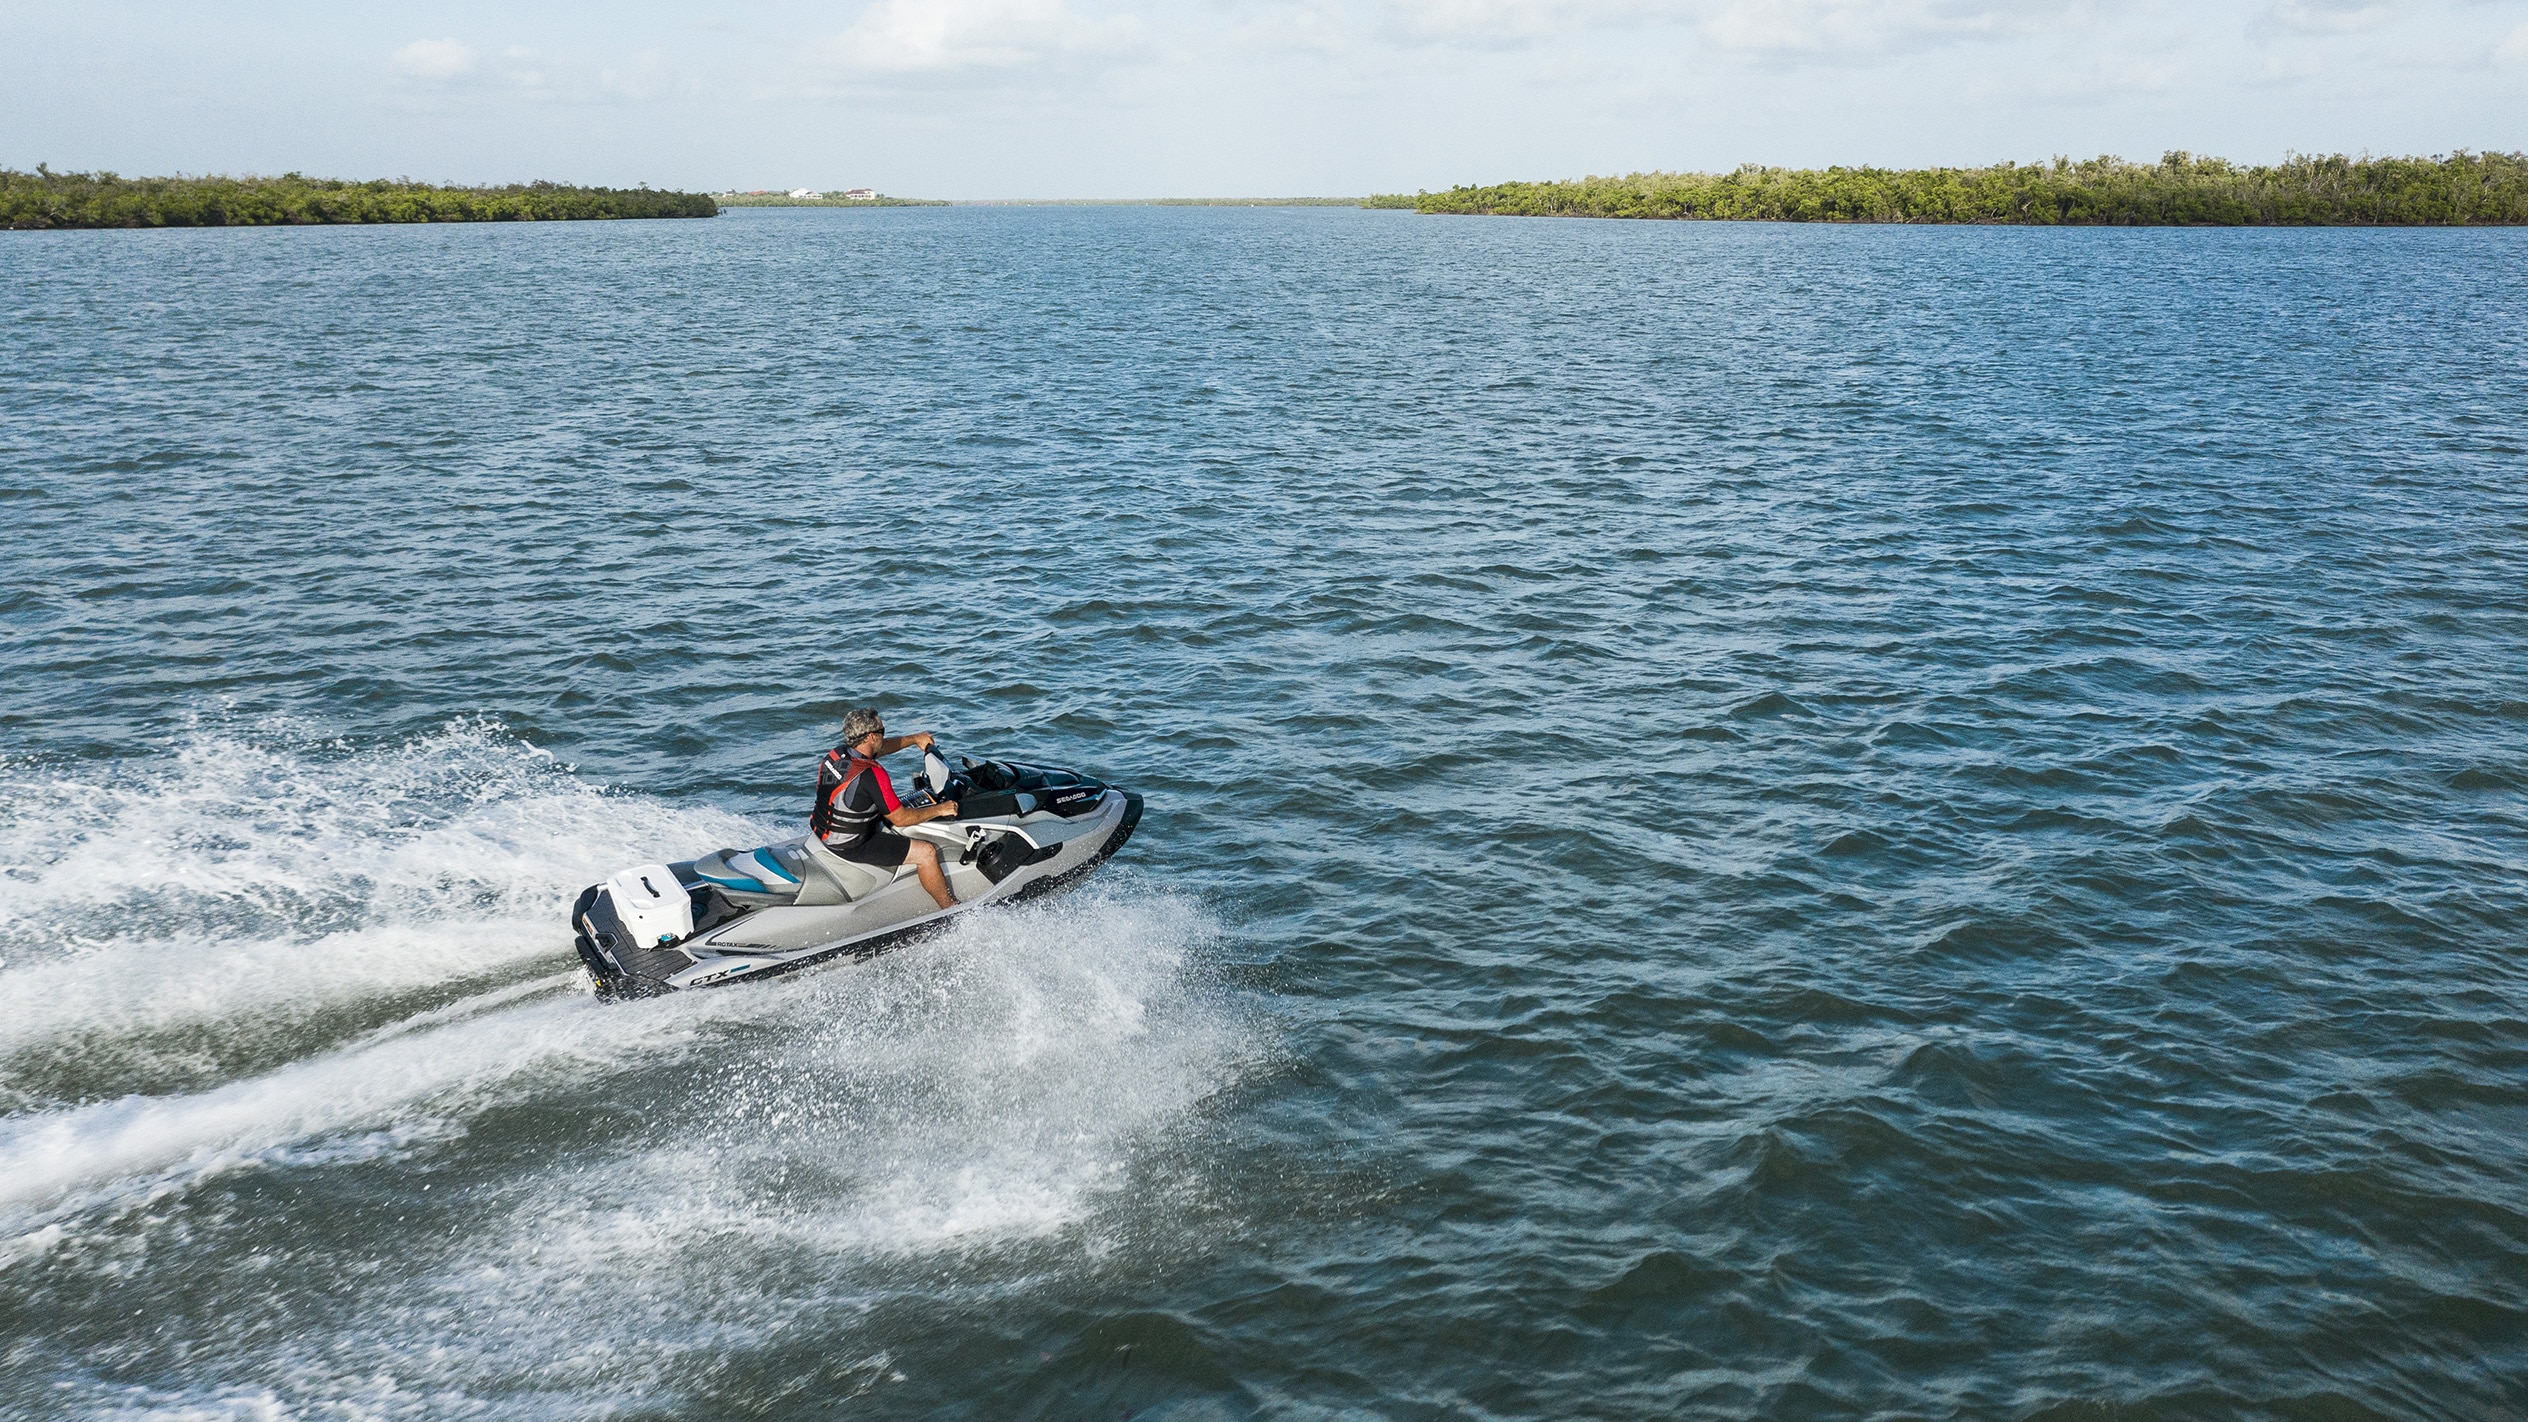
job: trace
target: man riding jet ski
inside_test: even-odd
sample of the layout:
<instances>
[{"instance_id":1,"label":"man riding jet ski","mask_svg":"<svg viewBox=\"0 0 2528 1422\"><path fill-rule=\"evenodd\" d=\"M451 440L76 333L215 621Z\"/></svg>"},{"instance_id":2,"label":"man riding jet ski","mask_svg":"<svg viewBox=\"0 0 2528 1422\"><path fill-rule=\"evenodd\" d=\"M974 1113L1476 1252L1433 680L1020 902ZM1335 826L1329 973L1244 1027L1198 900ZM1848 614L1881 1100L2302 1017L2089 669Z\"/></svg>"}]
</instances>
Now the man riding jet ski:
<instances>
[{"instance_id":1,"label":"man riding jet ski","mask_svg":"<svg viewBox=\"0 0 2528 1422\"><path fill-rule=\"evenodd\" d=\"M953 772L927 733L889 739L875 711L857 710L845 719L845 742L821 762L811 833L751 850L720 849L691 861L637 866L583 891L571 910L578 951L602 998L639 997L774 975L835 958L868 959L982 904L1014 902L1067 888L1121 848L1142 817L1143 797L1062 769L966 758ZM877 758L917 744L925 753L910 795L899 796Z\"/></svg>"},{"instance_id":2,"label":"man riding jet ski","mask_svg":"<svg viewBox=\"0 0 2528 1422\"><path fill-rule=\"evenodd\" d=\"M927 731L889 739L878 711L865 707L848 712L843 723L844 745L828 752L819 766L817 799L810 816L811 834L843 857L871 867L891 870L910 860L922 886L942 910L956 903L940 868L936 844L906 838L901 829L958 814L954 799L919 807L902 805L880 760L884 756L914 745L930 750L935 740Z\"/></svg>"}]
</instances>

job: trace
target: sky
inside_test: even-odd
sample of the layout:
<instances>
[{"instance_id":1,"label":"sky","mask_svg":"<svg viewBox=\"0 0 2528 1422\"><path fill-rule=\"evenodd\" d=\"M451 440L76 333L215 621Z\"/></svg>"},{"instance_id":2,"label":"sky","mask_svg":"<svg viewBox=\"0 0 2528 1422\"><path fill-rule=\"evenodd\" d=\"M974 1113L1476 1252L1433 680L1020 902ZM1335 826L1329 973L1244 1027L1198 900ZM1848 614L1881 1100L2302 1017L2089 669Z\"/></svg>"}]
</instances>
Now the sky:
<instances>
[{"instance_id":1,"label":"sky","mask_svg":"<svg viewBox=\"0 0 2528 1422\"><path fill-rule=\"evenodd\" d=\"M532 179L701 189L872 186L897 195L966 199L1356 195L1515 179L1775 164L1973 165L2108 153L2149 160L2172 148L2263 163L2294 153L2528 150L2528 0L1177 0L837 0L833 3L192 4L0 0L0 166L155 173L278 173L486 182Z\"/></svg>"}]
</instances>

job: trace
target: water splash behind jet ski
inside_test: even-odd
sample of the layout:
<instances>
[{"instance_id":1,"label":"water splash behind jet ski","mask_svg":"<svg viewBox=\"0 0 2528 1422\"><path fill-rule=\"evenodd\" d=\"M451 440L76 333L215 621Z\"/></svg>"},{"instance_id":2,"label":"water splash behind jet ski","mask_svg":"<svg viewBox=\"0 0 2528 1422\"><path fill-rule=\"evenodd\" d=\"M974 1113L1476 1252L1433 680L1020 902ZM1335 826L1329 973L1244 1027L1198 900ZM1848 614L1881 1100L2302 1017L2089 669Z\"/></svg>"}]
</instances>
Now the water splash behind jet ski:
<instances>
[{"instance_id":1,"label":"water splash behind jet ski","mask_svg":"<svg viewBox=\"0 0 2528 1422\"><path fill-rule=\"evenodd\" d=\"M955 799L960 815L904 828L900 833L936 844L957 905L942 911L921 887L910 862L891 870L845 860L810 834L749 850L721 849L687 862L636 866L582 892L571 911L578 952L604 998L642 997L769 976L840 958L864 961L978 906L1022 901L1069 887L1121 848L1140 821L1143 798L1064 769L968 759L952 772L935 748L927 751L908 806Z\"/></svg>"}]
</instances>

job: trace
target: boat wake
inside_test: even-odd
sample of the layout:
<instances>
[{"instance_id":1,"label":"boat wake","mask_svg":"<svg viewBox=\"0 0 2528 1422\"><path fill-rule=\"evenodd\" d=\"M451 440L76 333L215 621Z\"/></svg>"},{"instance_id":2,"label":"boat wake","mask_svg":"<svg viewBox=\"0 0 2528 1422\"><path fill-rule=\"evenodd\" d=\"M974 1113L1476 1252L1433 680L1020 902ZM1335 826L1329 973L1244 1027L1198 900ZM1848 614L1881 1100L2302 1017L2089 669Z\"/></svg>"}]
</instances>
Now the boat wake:
<instances>
[{"instance_id":1,"label":"boat wake","mask_svg":"<svg viewBox=\"0 0 2528 1422\"><path fill-rule=\"evenodd\" d=\"M8 945L0 979L15 1004L0 1026L0 1106L16 1112L127 1094L204 1087L323 1050L421 1009L571 961L562 909L577 884L626 857L761 829L740 817L601 791L493 726L467 722L389 750L355 752L336 744L275 743L222 730L197 732L148 774L119 763L61 768L0 762L0 941Z\"/></svg>"}]
</instances>

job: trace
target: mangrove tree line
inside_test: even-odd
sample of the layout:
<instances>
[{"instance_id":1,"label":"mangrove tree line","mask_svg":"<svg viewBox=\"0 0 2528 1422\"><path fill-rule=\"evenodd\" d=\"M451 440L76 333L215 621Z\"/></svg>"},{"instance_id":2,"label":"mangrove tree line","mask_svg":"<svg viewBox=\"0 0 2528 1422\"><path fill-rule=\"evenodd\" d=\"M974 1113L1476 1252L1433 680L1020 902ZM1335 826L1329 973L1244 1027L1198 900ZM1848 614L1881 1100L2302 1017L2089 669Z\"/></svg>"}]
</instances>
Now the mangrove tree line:
<instances>
[{"instance_id":1,"label":"mangrove tree line","mask_svg":"<svg viewBox=\"0 0 2528 1422\"><path fill-rule=\"evenodd\" d=\"M287 174L277 177L184 177L124 178L111 173L56 173L40 163L33 173L0 168L0 227L12 229L299 225L313 224L570 220L716 216L719 207L708 195L660 190L578 187L542 182L493 187L436 186L403 180L354 182Z\"/></svg>"},{"instance_id":2,"label":"mangrove tree line","mask_svg":"<svg viewBox=\"0 0 2528 1422\"><path fill-rule=\"evenodd\" d=\"M1568 181L1514 182L1415 195L1412 206L1424 214L1855 222L2071 225L2463 225L2528 223L2528 154L2492 153L2421 157L2294 156L2275 166L2245 166L2176 150L2150 165L2110 157L2043 164L1901 170L1865 167L1816 170L1748 166L1722 174L1656 172Z\"/></svg>"}]
</instances>

